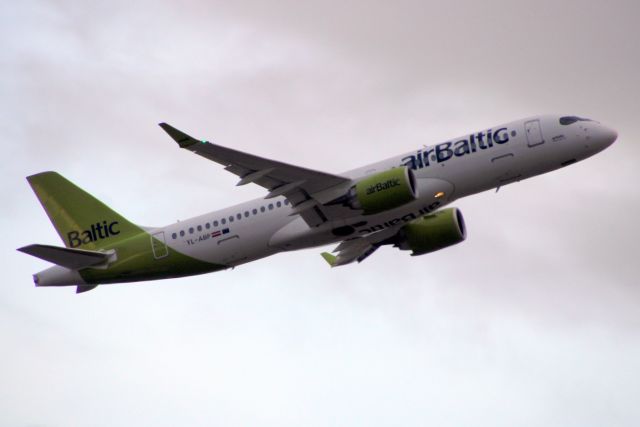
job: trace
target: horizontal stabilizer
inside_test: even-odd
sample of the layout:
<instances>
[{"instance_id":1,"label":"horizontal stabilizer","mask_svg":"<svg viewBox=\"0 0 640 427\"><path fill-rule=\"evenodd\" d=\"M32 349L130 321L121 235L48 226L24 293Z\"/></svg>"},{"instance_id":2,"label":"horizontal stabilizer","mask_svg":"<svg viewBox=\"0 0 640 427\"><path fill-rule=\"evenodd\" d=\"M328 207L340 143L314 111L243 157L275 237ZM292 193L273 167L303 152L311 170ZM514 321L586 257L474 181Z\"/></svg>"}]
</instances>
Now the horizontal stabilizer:
<instances>
[{"instance_id":1,"label":"horizontal stabilizer","mask_svg":"<svg viewBox=\"0 0 640 427\"><path fill-rule=\"evenodd\" d=\"M75 249L54 246L48 245L34 244L17 249L22 252L61 266L73 270L94 266L106 263L109 258L109 254L101 252Z\"/></svg>"}]
</instances>

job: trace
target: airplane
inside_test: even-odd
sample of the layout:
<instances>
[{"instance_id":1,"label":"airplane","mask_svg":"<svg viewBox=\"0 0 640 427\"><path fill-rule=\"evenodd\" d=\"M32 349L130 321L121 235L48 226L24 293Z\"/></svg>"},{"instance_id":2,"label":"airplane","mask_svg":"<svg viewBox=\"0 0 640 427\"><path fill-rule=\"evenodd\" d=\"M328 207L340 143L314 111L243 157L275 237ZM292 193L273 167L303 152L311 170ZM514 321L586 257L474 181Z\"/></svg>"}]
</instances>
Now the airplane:
<instances>
[{"instance_id":1,"label":"airplane","mask_svg":"<svg viewBox=\"0 0 640 427\"><path fill-rule=\"evenodd\" d=\"M464 241L466 237L465 221L459 209L446 206L458 199L555 170L585 159L605 149L617 139L617 132L596 121L576 116L542 115L511 122L428 146L340 174L327 173L260 157L192 137L166 123L158 124L180 147L217 163L240 178L237 185L256 184L269 191L264 197L161 227L147 227L134 224L56 172L43 172L26 177L65 246L34 244L17 249L55 265L32 276L37 287L76 286L76 293L86 292L100 285L182 277L228 269L278 253L333 244L338 244L332 253L322 252L322 257L332 267L363 261L383 245L390 245L416 256L430 253Z\"/></svg>"}]
</instances>

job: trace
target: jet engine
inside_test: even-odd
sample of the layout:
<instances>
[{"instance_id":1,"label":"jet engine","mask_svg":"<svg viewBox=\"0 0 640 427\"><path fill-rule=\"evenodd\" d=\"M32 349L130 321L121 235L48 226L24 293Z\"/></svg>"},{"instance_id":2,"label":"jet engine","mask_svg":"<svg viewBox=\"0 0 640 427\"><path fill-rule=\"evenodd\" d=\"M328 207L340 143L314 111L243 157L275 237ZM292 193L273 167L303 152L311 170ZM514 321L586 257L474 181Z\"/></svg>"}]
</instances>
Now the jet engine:
<instances>
[{"instance_id":1,"label":"jet engine","mask_svg":"<svg viewBox=\"0 0 640 427\"><path fill-rule=\"evenodd\" d=\"M466 239L466 231L463 217L461 211L456 208L448 208L436 212L414 221L402 227L398 233L395 246L403 250L412 250L412 256L427 254L461 242Z\"/></svg>"},{"instance_id":2,"label":"jet engine","mask_svg":"<svg viewBox=\"0 0 640 427\"><path fill-rule=\"evenodd\" d=\"M374 174L359 181L349 189L346 194L326 204L333 205L340 204L355 209L362 210L365 215L375 214L399 207L417 199L416 179L412 170L406 167L398 167L382 172Z\"/></svg>"}]
</instances>

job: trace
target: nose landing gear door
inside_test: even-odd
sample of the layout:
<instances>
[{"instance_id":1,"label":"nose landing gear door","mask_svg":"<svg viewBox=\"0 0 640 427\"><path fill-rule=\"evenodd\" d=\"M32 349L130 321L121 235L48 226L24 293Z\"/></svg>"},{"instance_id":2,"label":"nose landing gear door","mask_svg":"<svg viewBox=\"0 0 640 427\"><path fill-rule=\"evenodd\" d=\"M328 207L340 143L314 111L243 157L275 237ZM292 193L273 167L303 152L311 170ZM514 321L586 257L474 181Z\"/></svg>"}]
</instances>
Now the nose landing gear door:
<instances>
[{"instance_id":1,"label":"nose landing gear door","mask_svg":"<svg viewBox=\"0 0 640 427\"><path fill-rule=\"evenodd\" d=\"M527 141L529 147L533 147L544 143L544 141L540 125L540 121L537 119L528 121L524 124Z\"/></svg>"}]
</instances>

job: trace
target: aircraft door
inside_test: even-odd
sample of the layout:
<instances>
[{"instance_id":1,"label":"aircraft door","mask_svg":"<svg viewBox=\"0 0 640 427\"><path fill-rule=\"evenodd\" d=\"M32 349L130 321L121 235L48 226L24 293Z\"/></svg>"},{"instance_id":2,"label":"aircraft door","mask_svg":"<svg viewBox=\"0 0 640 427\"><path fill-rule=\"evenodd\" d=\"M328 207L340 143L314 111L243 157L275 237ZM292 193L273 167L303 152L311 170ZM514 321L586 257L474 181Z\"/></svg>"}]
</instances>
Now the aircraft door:
<instances>
[{"instance_id":1,"label":"aircraft door","mask_svg":"<svg viewBox=\"0 0 640 427\"><path fill-rule=\"evenodd\" d=\"M536 120L532 120L525 122L524 127L525 125L525 130L527 141L529 147L533 147L544 143L544 141L540 125L540 122L537 118Z\"/></svg>"},{"instance_id":2,"label":"aircraft door","mask_svg":"<svg viewBox=\"0 0 640 427\"><path fill-rule=\"evenodd\" d=\"M168 248L166 244L165 238L164 231L160 231L152 234L151 237L151 245L153 254L155 259L160 259L168 256Z\"/></svg>"}]
</instances>

